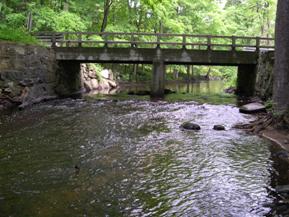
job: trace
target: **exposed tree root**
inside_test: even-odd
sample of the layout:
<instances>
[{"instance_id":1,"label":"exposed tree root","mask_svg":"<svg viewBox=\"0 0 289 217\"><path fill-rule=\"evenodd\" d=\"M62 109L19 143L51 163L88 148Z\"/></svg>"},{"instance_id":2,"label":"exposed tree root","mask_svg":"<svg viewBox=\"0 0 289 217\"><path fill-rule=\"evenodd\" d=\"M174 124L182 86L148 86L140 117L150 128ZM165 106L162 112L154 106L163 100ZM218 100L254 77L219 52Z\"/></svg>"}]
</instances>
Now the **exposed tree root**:
<instances>
[{"instance_id":1,"label":"exposed tree root","mask_svg":"<svg viewBox=\"0 0 289 217\"><path fill-rule=\"evenodd\" d=\"M242 129L247 132L250 133L258 134L262 131L266 129L266 128L270 126L274 123L274 119L272 115L273 114L268 113L268 114L258 116L258 117L256 120L252 121L248 124L238 124L233 127L237 129Z\"/></svg>"},{"instance_id":2,"label":"exposed tree root","mask_svg":"<svg viewBox=\"0 0 289 217\"><path fill-rule=\"evenodd\" d=\"M18 101L11 98L12 97L6 96L0 96L0 101L7 101L11 103L19 104L22 103Z\"/></svg>"}]
</instances>

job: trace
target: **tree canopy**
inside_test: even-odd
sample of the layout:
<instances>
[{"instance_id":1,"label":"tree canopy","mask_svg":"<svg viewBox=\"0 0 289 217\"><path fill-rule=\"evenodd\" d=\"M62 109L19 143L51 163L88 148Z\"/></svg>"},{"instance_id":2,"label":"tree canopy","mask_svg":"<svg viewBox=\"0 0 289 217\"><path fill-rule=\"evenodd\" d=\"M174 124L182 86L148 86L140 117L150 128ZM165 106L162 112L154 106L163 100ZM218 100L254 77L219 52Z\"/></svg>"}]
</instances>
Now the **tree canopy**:
<instances>
[{"instance_id":1,"label":"tree canopy","mask_svg":"<svg viewBox=\"0 0 289 217\"><path fill-rule=\"evenodd\" d=\"M6 26L21 29L25 29L27 25L27 17L32 14L32 31L94 31L98 32L105 31L146 32L180 33L203 34L243 35L260 36L273 36L274 32L276 3L276 0L204 0L200 1L182 0L29 0L5 0L0 3L0 16L1 22L0 27Z\"/></svg>"}]
</instances>

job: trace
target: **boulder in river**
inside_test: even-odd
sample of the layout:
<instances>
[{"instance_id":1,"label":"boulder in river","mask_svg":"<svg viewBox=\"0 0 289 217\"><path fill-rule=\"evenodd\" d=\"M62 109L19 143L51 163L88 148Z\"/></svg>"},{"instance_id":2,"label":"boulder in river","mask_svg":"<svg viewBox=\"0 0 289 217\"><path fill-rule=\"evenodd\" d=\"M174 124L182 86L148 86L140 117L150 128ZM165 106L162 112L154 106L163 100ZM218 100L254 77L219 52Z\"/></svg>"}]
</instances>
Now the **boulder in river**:
<instances>
[{"instance_id":1,"label":"boulder in river","mask_svg":"<svg viewBox=\"0 0 289 217\"><path fill-rule=\"evenodd\" d=\"M222 125L214 125L213 129L217 131L224 131L225 129L226 128Z\"/></svg>"},{"instance_id":2,"label":"boulder in river","mask_svg":"<svg viewBox=\"0 0 289 217\"><path fill-rule=\"evenodd\" d=\"M183 129L188 130L193 130L197 131L201 129L201 127L197 124L189 122L187 122L183 123L180 127Z\"/></svg>"},{"instance_id":3,"label":"boulder in river","mask_svg":"<svg viewBox=\"0 0 289 217\"><path fill-rule=\"evenodd\" d=\"M259 103L249 103L251 104L247 104L240 107L239 111L242 113L251 114L253 113L264 112L266 111L266 107L263 104Z\"/></svg>"}]
</instances>

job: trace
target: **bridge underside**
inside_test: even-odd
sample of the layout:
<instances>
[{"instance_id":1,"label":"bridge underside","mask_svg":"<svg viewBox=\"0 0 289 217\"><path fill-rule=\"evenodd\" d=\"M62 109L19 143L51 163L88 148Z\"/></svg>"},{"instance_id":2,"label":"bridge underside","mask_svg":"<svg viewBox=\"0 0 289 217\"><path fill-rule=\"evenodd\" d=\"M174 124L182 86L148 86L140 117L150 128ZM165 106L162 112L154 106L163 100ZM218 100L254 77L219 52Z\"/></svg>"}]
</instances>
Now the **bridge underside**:
<instances>
[{"instance_id":1,"label":"bridge underside","mask_svg":"<svg viewBox=\"0 0 289 217\"><path fill-rule=\"evenodd\" d=\"M254 94L254 89L256 73L256 68L258 56L258 52L238 51L225 51L203 50L170 49L162 49L158 48L154 49L136 48L93 48L71 47L63 47L59 48L55 48L56 58L60 63L61 69L65 73L75 77L74 81L78 81L79 67L75 66L78 64L87 62L92 63L126 63L153 64L153 78L151 84L151 92L153 97L161 97L164 95L165 77L165 65L171 64L208 65L233 66L238 66L238 72L237 91L239 95L250 96ZM67 86L62 88L68 90L67 92L76 91L79 85L71 87L64 76L63 79Z\"/></svg>"}]
</instances>

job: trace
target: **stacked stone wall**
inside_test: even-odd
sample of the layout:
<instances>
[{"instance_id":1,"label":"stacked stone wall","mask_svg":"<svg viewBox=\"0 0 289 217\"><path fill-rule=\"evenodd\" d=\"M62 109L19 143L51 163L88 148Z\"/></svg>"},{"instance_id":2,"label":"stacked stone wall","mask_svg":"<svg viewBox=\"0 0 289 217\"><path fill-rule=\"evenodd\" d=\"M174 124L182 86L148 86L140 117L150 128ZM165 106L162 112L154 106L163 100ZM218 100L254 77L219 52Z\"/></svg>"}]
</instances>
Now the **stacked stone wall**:
<instances>
[{"instance_id":1,"label":"stacked stone wall","mask_svg":"<svg viewBox=\"0 0 289 217\"><path fill-rule=\"evenodd\" d=\"M56 72L57 64L53 50L38 46L21 45L19 44L0 41L0 108L10 107L15 105L24 107L31 104L47 99L54 98L55 96Z\"/></svg>"}]
</instances>

